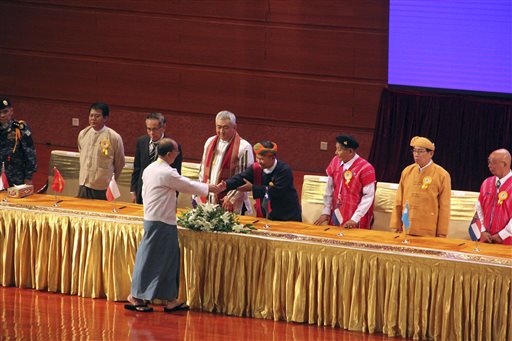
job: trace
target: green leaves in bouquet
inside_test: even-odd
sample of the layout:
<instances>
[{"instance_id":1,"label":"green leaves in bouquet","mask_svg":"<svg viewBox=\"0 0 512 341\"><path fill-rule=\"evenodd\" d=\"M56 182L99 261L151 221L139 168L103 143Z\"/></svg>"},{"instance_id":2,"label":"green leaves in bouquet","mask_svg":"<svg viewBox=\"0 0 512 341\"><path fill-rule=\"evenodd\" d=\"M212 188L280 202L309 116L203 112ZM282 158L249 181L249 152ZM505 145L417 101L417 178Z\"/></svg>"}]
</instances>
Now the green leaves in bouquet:
<instances>
[{"instance_id":1,"label":"green leaves in bouquet","mask_svg":"<svg viewBox=\"0 0 512 341\"><path fill-rule=\"evenodd\" d=\"M178 218L178 225L187 228L198 231L227 232L247 233L256 229L252 224L240 224L237 215L231 212L226 211L220 206L207 203L205 204L200 204L194 209L187 211Z\"/></svg>"}]
</instances>

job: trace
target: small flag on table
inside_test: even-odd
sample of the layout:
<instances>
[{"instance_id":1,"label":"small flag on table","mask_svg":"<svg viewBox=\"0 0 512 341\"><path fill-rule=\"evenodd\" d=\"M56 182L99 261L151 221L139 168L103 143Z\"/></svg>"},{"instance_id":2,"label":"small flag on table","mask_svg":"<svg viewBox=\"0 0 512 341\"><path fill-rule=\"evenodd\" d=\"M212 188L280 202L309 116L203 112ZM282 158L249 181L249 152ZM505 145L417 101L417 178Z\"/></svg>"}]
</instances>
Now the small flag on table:
<instances>
[{"instance_id":1,"label":"small flag on table","mask_svg":"<svg viewBox=\"0 0 512 341\"><path fill-rule=\"evenodd\" d=\"M61 174L55 166L53 169L54 173L54 178L51 187L53 191L61 193L64 189L65 183L65 181Z\"/></svg>"},{"instance_id":2,"label":"small flag on table","mask_svg":"<svg viewBox=\"0 0 512 341\"><path fill-rule=\"evenodd\" d=\"M405 230L407 231L409 229L410 225L409 212L409 207L408 202L407 200L405 208L403 212L402 217L401 219Z\"/></svg>"},{"instance_id":3,"label":"small flag on table","mask_svg":"<svg viewBox=\"0 0 512 341\"><path fill-rule=\"evenodd\" d=\"M263 199L261 202L261 209L263 214L265 218L268 218L268 216L271 212L272 211L271 206L271 204L268 192L268 188L267 188Z\"/></svg>"},{"instance_id":4,"label":"small flag on table","mask_svg":"<svg viewBox=\"0 0 512 341\"><path fill-rule=\"evenodd\" d=\"M481 234L481 223L477 213L475 213L468 230L471 240L476 241L480 240Z\"/></svg>"},{"instance_id":5,"label":"small flag on table","mask_svg":"<svg viewBox=\"0 0 512 341\"><path fill-rule=\"evenodd\" d=\"M341 213L339 209L340 208L336 208L333 213L331 217L333 222L334 226L340 226L343 222L343 218Z\"/></svg>"},{"instance_id":6,"label":"small flag on table","mask_svg":"<svg viewBox=\"0 0 512 341\"><path fill-rule=\"evenodd\" d=\"M0 191L7 190L5 189L9 188L9 184L6 176L5 171L4 163L2 163L1 176L0 187Z\"/></svg>"},{"instance_id":7,"label":"small flag on table","mask_svg":"<svg viewBox=\"0 0 512 341\"><path fill-rule=\"evenodd\" d=\"M114 175L112 175L112 177L109 183L109 185L107 189L106 196L108 201L112 201L121 196L120 191L114 177Z\"/></svg>"}]
</instances>

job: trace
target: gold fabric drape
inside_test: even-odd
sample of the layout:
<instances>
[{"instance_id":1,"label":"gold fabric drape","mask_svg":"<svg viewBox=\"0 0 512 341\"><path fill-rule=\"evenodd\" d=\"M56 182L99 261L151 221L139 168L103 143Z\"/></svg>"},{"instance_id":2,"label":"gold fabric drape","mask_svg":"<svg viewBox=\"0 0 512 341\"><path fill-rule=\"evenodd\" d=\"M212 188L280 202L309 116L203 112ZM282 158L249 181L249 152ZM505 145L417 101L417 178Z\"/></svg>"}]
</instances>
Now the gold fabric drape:
<instances>
[{"instance_id":1,"label":"gold fabric drape","mask_svg":"<svg viewBox=\"0 0 512 341\"><path fill-rule=\"evenodd\" d=\"M512 248L500 245L479 244L481 253L472 253L475 243L459 240L411 237L410 247L401 243L402 236L393 233L344 229L345 237L337 237L338 229L290 222L270 222L270 230L260 229L249 235L198 232L178 229L182 256L180 298L187 301L192 308L232 315L301 322L365 332L382 332L386 335L439 340L507 340L511 339L512 313ZM12 285L90 297L105 297L110 300L124 300L130 291L131 277L136 251L143 234L141 206L128 204L115 215L111 211L115 203L67 198L59 208L52 208L53 196L35 195L24 199L12 199L10 204L0 206L0 279L3 286ZM250 222L255 218L241 217L242 222ZM260 228L263 221L255 224Z\"/></svg>"}]
</instances>

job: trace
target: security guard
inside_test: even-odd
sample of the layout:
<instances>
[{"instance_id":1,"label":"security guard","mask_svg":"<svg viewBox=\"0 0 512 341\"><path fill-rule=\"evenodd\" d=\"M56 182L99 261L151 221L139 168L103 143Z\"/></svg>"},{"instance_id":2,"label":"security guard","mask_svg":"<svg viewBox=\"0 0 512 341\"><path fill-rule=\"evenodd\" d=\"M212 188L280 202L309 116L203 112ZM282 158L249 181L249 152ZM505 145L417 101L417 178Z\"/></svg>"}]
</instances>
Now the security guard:
<instances>
[{"instance_id":1,"label":"security guard","mask_svg":"<svg viewBox=\"0 0 512 341\"><path fill-rule=\"evenodd\" d=\"M0 169L3 164L7 178L10 186L25 184L32 184L32 177L37 168L36 153L31 132L27 124L23 121L12 120L13 112L12 102L7 98L0 96Z\"/></svg>"}]
</instances>

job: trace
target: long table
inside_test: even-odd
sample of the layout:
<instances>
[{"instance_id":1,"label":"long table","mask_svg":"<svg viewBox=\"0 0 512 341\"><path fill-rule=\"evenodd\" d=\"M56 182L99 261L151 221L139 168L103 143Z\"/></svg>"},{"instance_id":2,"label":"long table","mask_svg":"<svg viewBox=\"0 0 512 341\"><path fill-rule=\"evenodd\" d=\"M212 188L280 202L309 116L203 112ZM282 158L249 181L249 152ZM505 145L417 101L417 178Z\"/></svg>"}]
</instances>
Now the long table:
<instances>
[{"instance_id":1,"label":"long table","mask_svg":"<svg viewBox=\"0 0 512 341\"><path fill-rule=\"evenodd\" d=\"M288 222L269 222L270 228L264 229L265 219L254 223L258 230L250 234L210 233L178 229L182 256L180 297L194 309L234 315L298 322L344 328L350 330L422 339L430 338L442 340L506 340L512 338L512 247L477 243L465 240L409 237L410 244L402 244L403 235L384 231L344 230L341 237L337 228ZM142 206L123 202L110 202L44 195L35 195L22 199L12 199L0 205L0 283L4 286L24 287L95 298L102 297L116 301L125 300L130 291L131 275L138 245L143 235ZM254 221L255 217L240 217L245 224ZM58 207L52 206L57 199L62 199ZM477 244L481 252L473 252Z\"/></svg>"}]
</instances>

